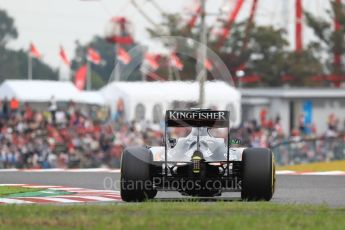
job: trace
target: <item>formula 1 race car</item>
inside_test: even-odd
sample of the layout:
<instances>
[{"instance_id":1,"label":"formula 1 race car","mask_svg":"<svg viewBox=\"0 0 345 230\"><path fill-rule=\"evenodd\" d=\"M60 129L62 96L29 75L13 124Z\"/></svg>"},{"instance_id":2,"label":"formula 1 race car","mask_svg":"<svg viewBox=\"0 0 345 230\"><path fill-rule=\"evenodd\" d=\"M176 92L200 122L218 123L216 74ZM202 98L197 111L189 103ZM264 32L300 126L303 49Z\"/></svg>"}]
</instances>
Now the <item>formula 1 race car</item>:
<instances>
[{"instance_id":1,"label":"formula 1 race car","mask_svg":"<svg viewBox=\"0 0 345 230\"><path fill-rule=\"evenodd\" d=\"M129 147L124 150L121 161L121 196L124 201L142 201L155 198L157 191L177 191L184 195L190 196L207 197L219 196L224 192L241 192L241 199L250 201L261 200L269 201L272 197L275 187L275 166L273 154L269 148L248 148L230 145L230 123L228 111L216 111L196 109L192 110L166 110L164 147ZM177 139L170 137L171 130L189 126L191 128L189 135ZM225 138L213 137L209 131L214 129L222 129L226 131Z\"/></svg>"}]
</instances>

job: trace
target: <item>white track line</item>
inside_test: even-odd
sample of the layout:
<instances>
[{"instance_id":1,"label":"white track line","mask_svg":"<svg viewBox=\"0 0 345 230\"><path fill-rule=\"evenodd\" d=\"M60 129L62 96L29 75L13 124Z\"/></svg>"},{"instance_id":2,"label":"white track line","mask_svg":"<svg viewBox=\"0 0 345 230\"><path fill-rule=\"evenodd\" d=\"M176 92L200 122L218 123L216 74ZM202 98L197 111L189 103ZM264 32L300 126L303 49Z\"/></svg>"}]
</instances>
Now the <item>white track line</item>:
<instances>
[{"instance_id":1,"label":"white track line","mask_svg":"<svg viewBox=\"0 0 345 230\"><path fill-rule=\"evenodd\" d=\"M48 189L57 188L61 188L64 186L58 186L44 185L24 185L21 187L32 188L37 188Z\"/></svg>"},{"instance_id":2,"label":"white track line","mask_svg":"<svg viewBox=\"0 0 345 230\"><path fill-rule=\"evenodd\" d=\"M111 190L100 190L92 189L82 188L72 187L56 186L57 187L54 186L50 187L46 187L49 188L51 190L65 191L70 192L75 192L80 194L87 193L98 193L111 194L115 194L115 195L119 194L119 191Z\"/></svg>"},{"instance_id":3,"label":"white track line","mask_svg":"<svg viewBox=\"0 0 345 230\"><path fill-rule=\"evenodd\" d=\"M111 190L101 190L108 193L112 193L119 194L120 192L119 191Z\"/></svg>"},{"instance_id":4,"label":"white track line","mask_svg":"<svg viewBox=\"0 0 345 230\"><path fill-rule=\"evenodd\" d=\"M20 199L4 198L0 198L0 202L10 204L32 204L33 202L21 200Z\"/></svg>"},{"instance_id":5,"label":"white track line","mask_svg":"<svg viewBox=\"0 0 345 230\"><path fill-rule=\"evenodd\" d=\"M109 190L99 190L82 188L47 185L18 184L1 184L0 186L20 186L28 188L39 188L53 190L60 190L64 191L75 192L75 194L63 195L50 196L44 197L26 197L4 198L0 198L0 203L11 204L37 204L50 202L51 203L80 203L97 202L101 201L102 202L118 202L122 201L120 196L119 191Z\"/></svg>"},{"instance_id":6,"label":"white track line","mask_svg":"<svg viewBox=\"0 0 345 230\"><path fill-rule=\"evenodd\" d=\"M11 172L20 171L18 169L12 168L14 169L10 168L12 169L0 169L1 172Z\"/></svg>"},{"instance_id":7,"label":"white track line","mask_svg":"<svg viewBox=\"0 0 345 230\"><path fill-rule=\"evenodd\" d=\"M89 189L82 188L68 187L64 187L60 186L62 187L52 187L48 189L55 190L59 190L71 192L79 192L87 190L91 190ZM98 189L97 191L99 191Z\"/></svg>"},{"instance_id":8,"label":"white track line","mask_svg":"<svg viewBox=\"0 0 345 230\"><path fill-rule=\"evenodd\" d=\"M28 184L0 184L0 186L25 186Z\"/></svg>"},{"instance_id":9,"label":"white track line","mask_svg":"<svg viewBox=\"0 0 345 230\"><path fill-rule=\"evenodd\" d=\"M61 197L36 197L44 200L46 200L51 201L59 203L77 203L81 201L72 200L70 199L66 199Z\"/></svg>"},{"instance_id":10,"label":"white track line","mask_svg":"<svg viewBox=\"0 0 345 230\"><path fill-rule=\"evenodd\" d=\"M70 196L66 195L68 196L64 196L62 197L67 199L70 198L82 198L91 200L96 201L117 201L121 198L110 198L99 196L89 196L91 195L87 196Z\"/></svg>"},{"instance_id":11,"label":"white track line","mask_svg":"<svg viewBox=\"0 0 345 230\"><path fill-rule=\"evenodd\" d=\"M275 174L280 175L292 175L297 173L295 171L287 170L279 170L275 172L277 173Z\"/></svg>"},{"instance_id":12,"label":"white track line","mask_svg":"<svg viewBox=\"0 0 345 230\"><path fill-rule=\"evenodd\" d=\"M118 193L114 193L99 191L99 190L97 191L80 191L76 193L78 194L82 194L80 195L89 194L98 194L102 193L100 194L113 195L118 195Z\"/></svg>"},{"instance_id":13,"label":"white track line","mask_svg":"<svg viewBox=\"0 0 345 230\"><path fill-rule=\"evenodd\" d=\"M54 168L50 169L19 169L16 171L27 172L62 172L66 170L67 169L57 168Z\"/></svg>"},{"instance_id":14,"label":"white track line","mask_svg":"<svg viewBox=\"0 0 345 230\"><path fill-rule=\"evenodd\" d=\"M333 171L315 172L301 172L285 170L281 170L283 171L277 171L276 174L279 175L299 175L322 176L345 176L345 171Z\"/></svg>"},{"instance_id":15,"label":"white track line","mask_svg":"<svg viewBox=\"0 0 345 230\"><path fill-rule=\"evenodd\" d=\"M97 173L101 172L114 173L120 173L120 169L116 169L96 168L90 168L88 169L27 169L23 170L17 169L0 169L0 172L33 172L37 173L52 172L64 172L79 173L92 172ZM338 175L345 175L345 171L335 171L315 172L299 172L288 170L279 170L275 172L278 175L331 175L329 176ZM12 184L8 184L9 187Z\"/></svg>"},{"instance_id":16,"label":"white track line","mask_svg":"<svg viewBox=\"0 0 345 230\"><path fill-rule=\"evenodd\" d=\"M75 172L108 172L112 169L100 168L91 168L87 169L68 169L64 171Z\"/></svg>"},{"instance_id":17,"label":"white track line","mask_svg":"<svg viewBox=\"0 0 345 230\"><path fill-rule=\"evenodd\" d=\"M14 169L0 169L0 172L107 172L111 173L111 172L115 173L119 173L120 171L120 169L115 169L99 168L95 168L77 169L65 169L61 168L45 169L18 169L12 168Z\"/></svg>"},{"instance_id":18,"label":"white track line","mask_svg":"<svg viewBox=\"0 0 345 230\"><path fill-rule=\"evenodd\" d=\"M345 175L345 172L343 171L326 171L324 172L305 172L301 175L326 175L324 176L329 175Z\"/></svg>"}]
</instances>

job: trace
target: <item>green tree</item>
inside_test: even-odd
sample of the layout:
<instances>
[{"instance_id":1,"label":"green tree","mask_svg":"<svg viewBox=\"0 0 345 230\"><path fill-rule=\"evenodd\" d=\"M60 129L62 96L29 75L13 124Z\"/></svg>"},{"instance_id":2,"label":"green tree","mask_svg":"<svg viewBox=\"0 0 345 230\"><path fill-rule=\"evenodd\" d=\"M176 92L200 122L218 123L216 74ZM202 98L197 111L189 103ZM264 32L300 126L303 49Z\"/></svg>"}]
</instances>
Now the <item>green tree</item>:
<instances>
[{"instance_id":1,"label":"green tree","mask_svg":"<svg viewBox=\"0 0 345 230\"><path fill-rule=\"evenodd\" d=\"M0 46L0 80L1 82L7 79L27 79L28 63L28 55L27 51L21 50L18 51L14 50L6 49ZM33 75L34 79L58 80L58 71L53 69L48 65L44 63L40 60L33 58L32 62L33 70Z\"/></svg>"},{"instance_id":2,"label":"green tree","mask_svg":"<svg viewBox=\"0 0 345 230\"><path fill-rule=\"evenodd\" d=\"M335 31L334 26L334 22L330 22L320 17L314 15L308 12L305 12L306 18L307 23L314 33L318 39L318 42L315 42L314 45L318 51L318 58L323 61L324 67L324 71L327 75L330 73L340 75L345 75L345 71L344 67L341 62L341 60L337 61L335 56L342 57L345 53L345 6L341 2L333 1L331 3L331 11L328 11L328 15L334 20L338 22L338 27ZM329 57L325 59L325 53Z\"/></svg>"},{"instance_id":3,"label":"green tree","mask_svg":"<svg viewBox=\"0 0 345 230\"><path fill-rule=\"evenodd\" d=\"M315 54L314 49L312 45L305 47L305 49L298 53L287 49L289 43L284 37L284 31L280 29L274 29L273 27L265 26L259 26L254 28L250 36L250 50L249 50L251 57L248 61L249 71L256 73L261 77L262 81L260 84L263 86L280 86L284 84L288 84L294 86L318 86L315 82L311 81L310 78L321 73L322 71L322 65ZM292 78L286 83L283 81L285 76L289 76Z\"/></svg>"},{"instance_id":4,"label":"green tree","mask_svg":"<svg viewBox=\"0 0 345 230\"><path fill-rule=\"evenodd\" d=\"M18 33L14 23L14 19L9 16L5 11L0 9L0 80L1 82L7 79L27 79L28 61L28 55L27 51L21 50L14 50L6 48L6 44L10 41L18 37ZM33 75L35 79L52 79L57 80L58 72L40 60L33 59Z\"/></svg>"},{"instance_id":5,"label":"green tree","mask_svg":"<svg viewBox=\"0 0 345 230\"><path fill-rule=\"evenodd\" d=\"M282 83L281 78L284 73L286 66L287 53L285 50L288 44L287 40L283 36L283 31L272 27L263 27L262 26L253 28L250 37L248 53L250 56L248 62L248 71L249 71L258 75L261 77L261 84L264 86L280 86Z\"/></svg>"},{"instance_id":6,"label":"green tree","mask_svg":"<svg viewBox=\"0 0 345 230\"><path fill-rule=\"evenodd\" d=\"M15 27L13 18L12 18L8 16L6 11L0 9L0 47L5 47L5 46L10 40L15 39L18 37L18 33L16 27Z\"/></svg>"},{"instance_id":7,"label":"green tree","mask_svg":"<svg viewBox=\"0 0 345 230\"><path fill-rule=\"evenodd\" d=\"M288 52L285 61L285 69L284 73L289 76L292 76L293 80L289 84L293 86L302 86L317 87L324 86L324 82L314 81L312 77L319 76L323 73L323 68L324 68L322 64L313 50L312 46L309 46L299 53L293 52Z\"/></svg>"},{"instance_id":8,"label":"green tree","mask_svg":"<svg viewBox=\"0 0 345 230\"><path fill-rule=\"evenodd\" d=\"M249 25L249 30L247 29L249 24L245 21L236 23L232 26L231 33L221 49L217 48L218 40L209 40L207 45L223 60L233 76L236 76L236 71L245 67L245 73L248 75L255 74L261 77L261 81L247 86L280 86L284 84L282 77L286 75L290 75L295 79L289 83L290 85L299 86L314 85L309 80L311 76L319 74L322 70L322 66L314 51L313 46L309 46L299 54L288 50L289 43L284 36L284 31L280 29L276 29L271 26L257 26L254 24ZM181 18L178 14L165 14L159 29L147 29L152 37L159 35L164 31L168 34L172 35L189 37L199 40L199 30L198 25L192 30L187 30L182 26L183 22ZM182 72L183 79L191 80L195 74L193 66L195 63L188 58L181 56L188 69ZM212 24L208 31L212 30ZM165 71L159 70L163 73Z\"/></svg>"}]
</instances>

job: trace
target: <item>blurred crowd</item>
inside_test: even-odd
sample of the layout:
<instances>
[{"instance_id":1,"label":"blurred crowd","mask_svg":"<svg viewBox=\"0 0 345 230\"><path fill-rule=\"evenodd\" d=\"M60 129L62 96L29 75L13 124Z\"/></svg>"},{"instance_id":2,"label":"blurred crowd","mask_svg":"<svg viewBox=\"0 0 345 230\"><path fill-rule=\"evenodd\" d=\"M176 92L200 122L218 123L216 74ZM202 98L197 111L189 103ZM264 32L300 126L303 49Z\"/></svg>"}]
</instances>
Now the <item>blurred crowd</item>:
<instances>
[{"instance_id":1,"label":"blurred crowd","mask_svg":"<svg viewBox=\"0 0 345 230\"><path fill-rule=\"evenodd\" d=\"M81 112L73 102L68 103L68 107L60 110L53 98L43 111L35 111L28 103L20 107L18 101L14 98L9 101L5 100L0 103L0 168L85 168L104 167L119 168L121 156L124 147L132 145L162 145L164 124L151 124L144 121L125 123L119 114L115 121L101 122L93 118L89 113ZM300 123L298 129L292 131L292 136L286 136L283 131L278 117L273 121L256 121L244 122L242 126L232 132L232 137L241 139L243 145L257 147L271 147L276 155L277 163L282 164L291 164L340 158L344 158L344 137L339 138L340 133L344 130L339 130L339 123L334 114L328 118L328 129L322 138L315 140L316 132L313 127Z\"/></svg>"},{"instance_id":2,"label":"blurred crowd","mask_svg":"<svg viewBox=\"0 0 345 230\"><path fill-rule=\"evenodd\" d=\"M260 119L260 123L254 120L249 122L244 122L244 125L235 132L234 136L242 140L242 144L246 146L259 147L267 147L271 148L275 156L277 164L282 165L291 165L305 163L336 160L345 159L345 130L334 113L332 113L328 116L327 123L327 130L321 135L317 135L317 129L315 125L306 123L302 113L299 117L297 127L291 131L291 135L286 135L283 131L280 118L278 116L274 121L270 120Z\"/></svg>"},{"instance_id":3,"label":"blurred crowd","mask_svg":"<svg viewBox=\"0 0 345 230\"><path fill-rule=\"evenodd\" d=\"M28 104L24 104L20 110L19 103L16 99L2 101L0 107L0 168L53 168L57 167L62 168L85 168L104 167L119 168L121 155L124 146L131 145L154 144L154 140L161 140L161 132L157 132L149 129L143 130L140 125L135 123L127 124L108 123L104 124L96 120L87 113L82 113L73 102L69 103L67 109L60 110L53 98L43 112L36 111Z\"/></svg>"}]
</instances>

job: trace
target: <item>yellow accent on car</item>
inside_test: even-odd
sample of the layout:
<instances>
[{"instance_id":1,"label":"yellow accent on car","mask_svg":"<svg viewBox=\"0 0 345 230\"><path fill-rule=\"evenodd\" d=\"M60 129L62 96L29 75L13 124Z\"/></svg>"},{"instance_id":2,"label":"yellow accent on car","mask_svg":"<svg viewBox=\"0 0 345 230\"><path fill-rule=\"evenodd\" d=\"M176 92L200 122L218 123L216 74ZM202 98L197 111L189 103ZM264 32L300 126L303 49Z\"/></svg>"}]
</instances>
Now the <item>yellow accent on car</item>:
<instances>
[{"instance_id":1,"label":"yellow accent on car","mask_svg":"<svg viewBox=\"0 0 345 230\"><path fill-rule=\"evenodd\" d=\"M275 183L276 179L275 168L275 158L273 152L272 155L272 194L274 194L275 190Z\"/></svg>"},{"instance_id":2,"label":"yellow accent on car","mask_svg":"<svg viewBox=\"0 0 345 230\"><path fill-rule=\"evenodd\" d=\"M194 160L201 160L202 158L198 156L195 156L191 159Z\"/></svg>"},{"instance_id":3,"label":"yellow accent on car","mask_svg":"<svg viewBox=\"0 0 345 230\"><path fill-rule=\"evenodd\" d=\"M194 156L192 157L193 167L193 173L200 173L200 161L202 158L198 156Z\"/></svg>"}]
</instances>

